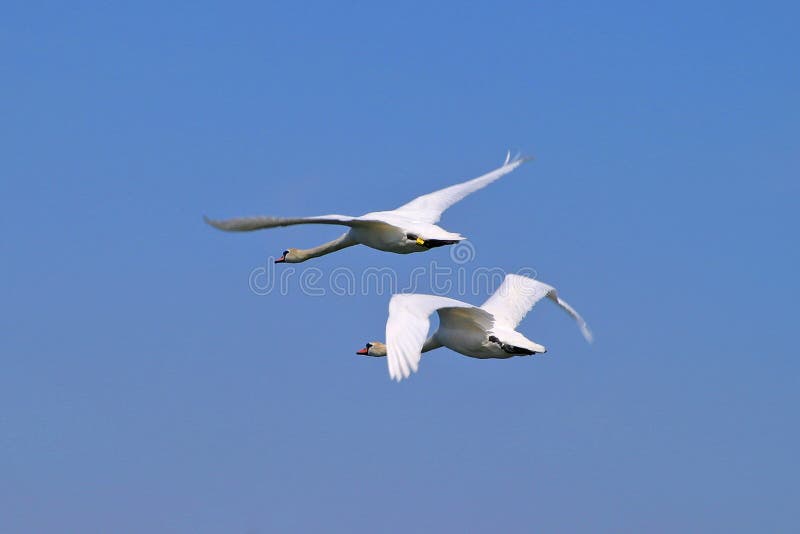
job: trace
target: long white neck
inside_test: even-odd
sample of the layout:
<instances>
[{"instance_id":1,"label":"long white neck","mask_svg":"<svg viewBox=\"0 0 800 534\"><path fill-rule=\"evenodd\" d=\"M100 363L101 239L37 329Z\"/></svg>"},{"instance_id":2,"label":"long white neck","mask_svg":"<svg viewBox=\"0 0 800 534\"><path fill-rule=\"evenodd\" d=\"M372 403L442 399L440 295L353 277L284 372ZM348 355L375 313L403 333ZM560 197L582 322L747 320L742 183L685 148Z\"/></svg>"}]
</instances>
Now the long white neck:
<instances>
[{"instance_id":1,"label":"long white neck","mask_svg":"<svg viewBox=\"0 0 800 534\"><path fill-rule=\"evenodd\" d=\"M325 255L356 244L358 243L350 237L348 232L336 239L313 248L298 250L295 254L300 260L300 262L313 258Z\"/></svg>"}]
</instances>

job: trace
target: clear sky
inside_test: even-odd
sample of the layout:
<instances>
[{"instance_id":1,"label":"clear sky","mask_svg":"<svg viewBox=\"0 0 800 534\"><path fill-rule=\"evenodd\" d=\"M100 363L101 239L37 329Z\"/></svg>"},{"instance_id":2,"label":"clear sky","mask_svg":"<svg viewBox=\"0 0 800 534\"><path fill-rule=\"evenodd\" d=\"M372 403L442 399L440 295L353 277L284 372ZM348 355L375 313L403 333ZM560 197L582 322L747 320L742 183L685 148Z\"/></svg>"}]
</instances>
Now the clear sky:
<instances>
[{"instance_id":1,"label":"clear sky","mask_svg":"<svg viewBox=\"0 0 800 534\"><path fill-rule=\"evenodd\" d=\"M797 347L800 97L798 10L794 2L397 3L135 2L5 2L0 17L0 290L0 531L5 532L504 532L797 532L800 369ZM404 281L416 267L534 269L586 317L597 338L589 347L568 317L544 301L519 328L550 351L542 357L480 362L443 349L424 356L419 373L399 385L389 380L385 360L355 356L366 340L382 339L389 294L334 294L326 284L333 269L391 268ZM481 174L500 164L508 147L537 159L447 211L442 226L468 236L476 254L457 265L446 248L404 257L356 247L288 269L321 274L322 297L290 281L287 292L254 293L248 278L288 246L311 247L342 233L333 227L299 227L239 235L223 234L203 224L200 216L354 214L394 207L420 194ZM455 297L479 304L489 293L485 288Z\"/></svg>"}]
</instances>

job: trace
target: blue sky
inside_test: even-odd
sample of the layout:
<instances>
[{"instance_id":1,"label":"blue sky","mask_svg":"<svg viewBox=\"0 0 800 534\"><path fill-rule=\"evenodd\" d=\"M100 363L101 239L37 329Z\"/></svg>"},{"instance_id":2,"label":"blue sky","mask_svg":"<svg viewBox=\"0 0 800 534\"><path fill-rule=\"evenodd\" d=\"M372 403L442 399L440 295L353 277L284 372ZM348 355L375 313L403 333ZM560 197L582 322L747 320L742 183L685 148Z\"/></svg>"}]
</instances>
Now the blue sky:
<instances>
[{"instance_id":1,"label":"blue sky","mask_svg":"<svg viewBox=\"0 0 800 534\"><path fill-rule=\"evenodd\" d=\"M102 532L453 531L555 532L796 531L799 390L796 333L800 80L796 66L798 9L790 2L673 2L668 4L428 3L177 3L11 2L0 15L0 180L2 268L0 319L0 529L4 532ZM414 197L487 171L501 162L507 147L537 156L535 161L447 211L442 226L469 236L476 255L464 268L533 269L587 317L597 341L588 347L569 318L542 302L519 329L550 349L545 357L479 362L442 349L423 358L421 371L403 384L389 382L385 361L354 356L366 340L382 338L389 295L255 294L248 286L249 274L288 246L309 247L340 235L333 227L298 227L244 235L227 235L203 225L200 216L357 214L394 207ZM402 257L357 247L302 265L321 269L391 267L402 280L417 266L453 264L447 249ZM461 297L478 304L486 294Z\"/></svg>"}]
</instances>

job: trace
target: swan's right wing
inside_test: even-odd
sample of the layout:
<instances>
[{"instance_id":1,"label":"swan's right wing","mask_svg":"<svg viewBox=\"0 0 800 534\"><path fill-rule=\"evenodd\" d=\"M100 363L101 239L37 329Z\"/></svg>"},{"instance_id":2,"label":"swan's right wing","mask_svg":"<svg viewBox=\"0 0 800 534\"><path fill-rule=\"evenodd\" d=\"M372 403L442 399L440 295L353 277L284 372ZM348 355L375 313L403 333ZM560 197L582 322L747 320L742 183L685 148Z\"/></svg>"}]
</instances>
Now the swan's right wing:
<instances>
[{"instance_id":1,"label":"swan's right wing","mask_svg":"<svg viewBox=\"0 0 800 534\"><path fill-rule=\"evenodd\" d=\"M549 285L521 275L509 274L491 297L480 307L493 315L497 324L514 329L540 299L547 297L554 302L575 319L585 339L591 344L593 337L586 322L567 302L559 298L556 289Z\"/></svg>"},{"instance_id":2,"label":"swan's right wing","mask_svg":"<svg viewBox=\"0 0 800 534\"><path fill-rule=\"evenodd\" d=\"M421 196L398 208L394 211L410 218L432 224L438 223L443 212L451 206L470 194L485 187L498 179L514 170L531 158L516 157L512 159L509 152L503 165L492 171L474 179L458 184Z\"/></svg>"},{"instance_id":3,"label":"swan's right wing","mask_svg":"<svg viewBox=\"0 0 800 534\"><path fill-rule=\"evenodd\" d=\"M246 217L221 220L214 220L204 216L204 221L208 224L220 230L233 232L240 231L249 231L294 225L307 224L320 224L339 225L353 227L360 221L357 217L333 214L329 215L295 218L290 218L263 216Z\"/></svg>"},{"instance_id":4,"label":"swan's right wing","mask_svg":"<svg viewBox=\"0 0 800 534\"><path fill-rule=\"evenodd\" d=\"M390 377L395 380L399 381L410 376L411 372L416 372L421 358L421 350L426 339L430 325L430 315L438 309L447 307L464 308L474 308L470 305L450 298L429 295L411 294L394 294L389 305L389 315L386 326L387 359Z\"/></svg>"},{"instance_id":5,"label":"swan's right wing","mask_svg":"<svg viewBox=\"0 0 800 534\"><path fill-rule=\"evenodd\" d=\"M593 341L593 335L586 322L578 313L575 309L571 307L568 303L559 297L555 289L551 290L553 291L548 292L547 296L571 316L577 323L583 335L587 342L592 343Z\"/></svg>"}]
</instances>

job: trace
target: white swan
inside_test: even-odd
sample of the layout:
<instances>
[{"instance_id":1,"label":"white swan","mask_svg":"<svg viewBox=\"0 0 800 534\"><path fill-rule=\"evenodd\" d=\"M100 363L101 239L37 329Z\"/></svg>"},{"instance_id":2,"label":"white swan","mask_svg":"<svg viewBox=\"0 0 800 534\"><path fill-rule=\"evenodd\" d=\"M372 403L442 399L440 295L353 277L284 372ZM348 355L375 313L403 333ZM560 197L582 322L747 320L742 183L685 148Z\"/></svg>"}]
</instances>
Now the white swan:
<instances>
[{"instance_id":1,"label":"white swan","mask_svg":"<svg viewBox=\"0 0 800 534\"><path fill-rule=\"evenodd\" d=\"M287 249L275 263L298 263L358 244L362 244L379 250L403 254L426 251L431 248L457 243L465 238L459 234L447 231L436 224L445 210L462 199L514 170L530 158L512 157L509 152L502 166L480 177L421 196L394 210L368 213L357 217L342 215L329 215L295 218L287 218L263 216L219 220L203 219L209 224L224 231L246 231L301 224L327 224L347 226L351 229L337 239L313 248L304 250L293 248Z\"/></svg>"},{"instance_id":2,"label":"white swan","mask_svg":"<svg viewBox=\"0 0 800 534\"><path fill-rule=\"evenodd\" d=\"M584 319L568 304L558 297L556 290L551 286L520 275L508 274L498 289L482 306L478 307L449 298L431 295L397 294L392 297L389 306L389 316L386 326L386 344L378 342L367 343L357 354L373 356L388 356L388 365L390 377L399 381L417 371L421 353L443 346L467 356L483 359L494 358L507 358L517 355L529 355L546 352L545 347L528 339L515 329L528 312L542 298L547 297L557 304L576 320L586 340L591 343L592 335ZM440 324L438 330L426 340L430 324L429 317L434 311L438 312Z\"/></svg>"}]
</instances>

